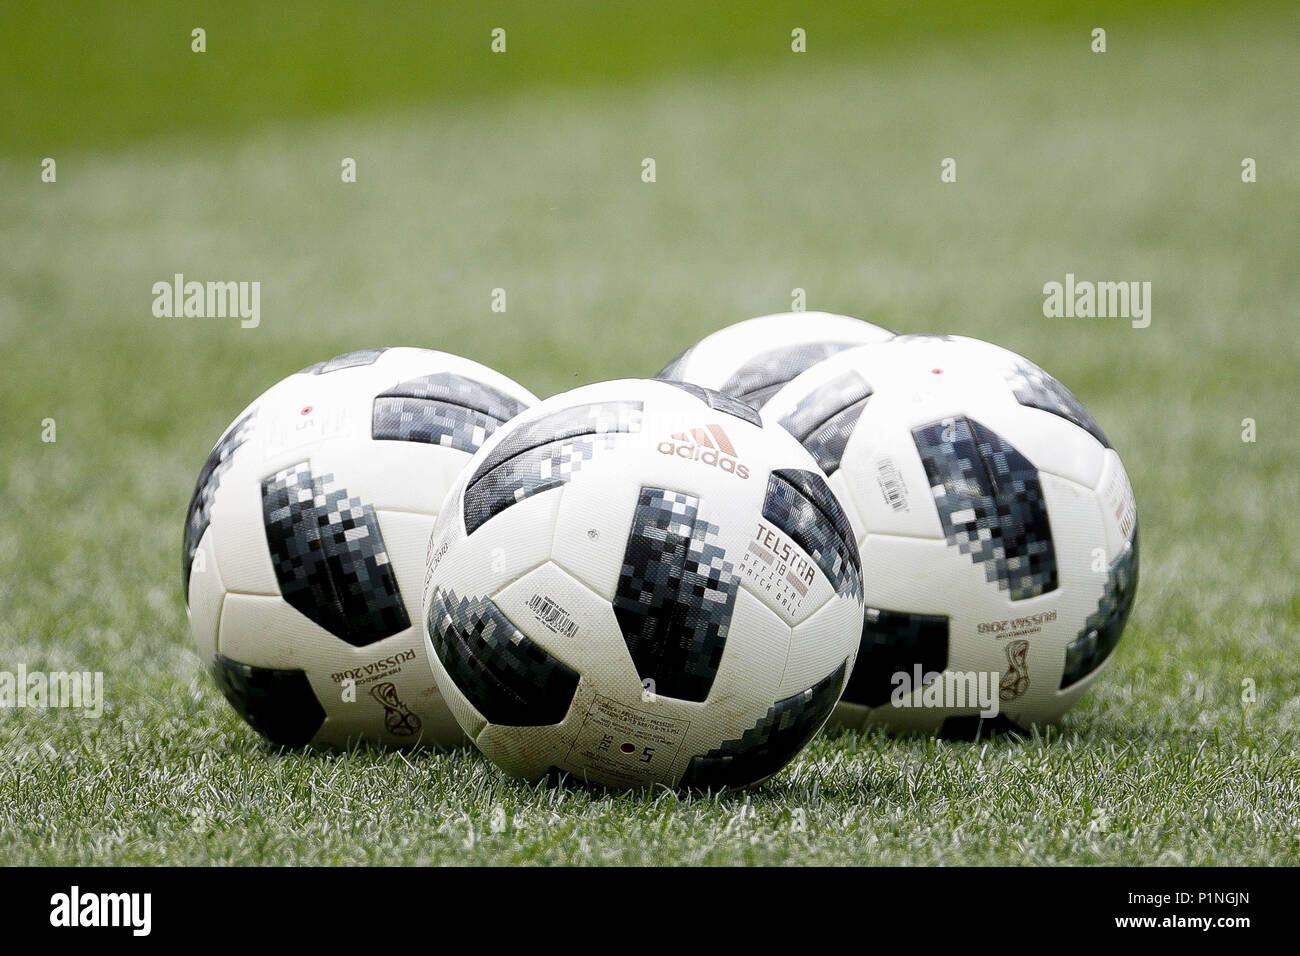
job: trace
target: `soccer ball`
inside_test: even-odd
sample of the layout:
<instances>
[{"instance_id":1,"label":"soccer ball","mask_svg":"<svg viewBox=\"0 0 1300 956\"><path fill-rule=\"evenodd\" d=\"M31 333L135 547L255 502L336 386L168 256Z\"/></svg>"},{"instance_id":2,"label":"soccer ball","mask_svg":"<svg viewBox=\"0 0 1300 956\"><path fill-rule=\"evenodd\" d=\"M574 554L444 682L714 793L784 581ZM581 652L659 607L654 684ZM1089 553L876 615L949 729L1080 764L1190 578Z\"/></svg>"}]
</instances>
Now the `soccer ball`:
<instances>
[{"instance_id":1,"label":"soccer ball","mask_svg":"<svg viewBox=\"0 0 1300 956\"><path fill-rule=\"evenodd\" d=\"M536 402L533 395L506 377L470 360L414 347L350 352L287 377L255 400L221 436L199 475L185 525L182 577L187 610L200 657L231 705L274 744L344 746L357 739L392 745L455 746L465 741L434 683L419 625L425 547L442 499L473 452L505 421Z\"/></svg>"},{"instance_id":2,"label":"soccer ball","mask_svg":"<svg viewBox=\"0 0 1300 956\"><path fill-rule=\"evenodd\" d=\"M548 399L503 428L477 453L448 497L431 537L425 591L427 635L437 683L457 720L482 751L512 776L533 780L564 772L591 783L619 787L659 784L697 789L747 786L772 775L796 755L829 716L851 669L861 629L861 575L850 525L811 457L783 429L765 425L753 408L718 393L685 383L627 379L587 386Z\"/></svg>"},{"instance_id":3,"label":"soccer ball","mask_svg":"<svg viewBox=\"0 0 1300 956\"><path fill-rule=\"evenodd\" d=\"M855 670L830 724L965 735L981 727L1022 727L1059 718L1085 693L1120 638L1132 605L1138 574L1138 531L1135 501L1125 469L1100 428L1071 392L1032 362L995 345L964 337L903 335L890 341L839 353L794 379L763 407L764 420L781 423L812 452L848 513L860 545L867 588L865 623Z\"/></svg>"},{"instance_id":4,"label":"soccer ball","mask_svg":"<svg viewBox=\"0 0 1300 956\"><path fill-rule=\"evenodd\" d=\"M711 334L681 354L657 374L657 379L685 381L717 390L758 408L787 381L823 359L854 346L888 340L894 332L848 316L819 312L791 312L760 317L737 323Z\"/></svg>"}]
</instances>

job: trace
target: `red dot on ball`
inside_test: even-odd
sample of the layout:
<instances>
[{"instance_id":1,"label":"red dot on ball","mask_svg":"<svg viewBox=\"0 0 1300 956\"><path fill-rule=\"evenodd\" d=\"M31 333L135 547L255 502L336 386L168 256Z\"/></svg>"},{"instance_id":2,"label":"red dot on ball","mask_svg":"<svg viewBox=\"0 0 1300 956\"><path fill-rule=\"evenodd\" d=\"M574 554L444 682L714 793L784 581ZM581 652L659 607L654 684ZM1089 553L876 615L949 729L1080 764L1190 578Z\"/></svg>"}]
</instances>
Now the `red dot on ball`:
<instances>
[{"instance_id":1,"label":"red dot on ball","mask_svg":"<svg viewBox=\"0 0 1300 956\"><path fill-rule=\"evenodd\" d=\"M304 416L310 414L312 410L312 406L308 405L303 407L300 414Z\"/></svg>"},{"instance_id":2,"label":"red dot on ball","mask_svg":"<svg viewBox=\"0 0 1300 956\"><path fill-rule=\"evenodd\" d=\"M932 369L932 374L933 374L937 375L942 374L943 370L939 368L936 368Z\"/></svg>"}]
</instances>

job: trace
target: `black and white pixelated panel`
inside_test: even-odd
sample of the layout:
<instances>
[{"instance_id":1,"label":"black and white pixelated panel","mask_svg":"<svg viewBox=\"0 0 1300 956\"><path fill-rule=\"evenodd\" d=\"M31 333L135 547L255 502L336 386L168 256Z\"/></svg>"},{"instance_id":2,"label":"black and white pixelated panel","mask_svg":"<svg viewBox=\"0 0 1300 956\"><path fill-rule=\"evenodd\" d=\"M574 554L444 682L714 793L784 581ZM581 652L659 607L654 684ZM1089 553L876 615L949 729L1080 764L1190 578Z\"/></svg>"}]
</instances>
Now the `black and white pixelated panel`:
<instances>
[{"instance_id":1,"label":"black and white pixelated panel","mask_svg":"<svg viewBox=\"0 0 1300 956\"><path fill-rule=\"evenodd\" d=\"M230 468L236 451L247 439L252 430L256 414L256 409L240 418L215 445L201 470L188 508L184 535L182 572L184 596L187 606L189 601L189 585L194 555L203 534L209 525L212 505L223 474Z\"/></svg>"},{"instance_id":2,"label":"black and white pixelated panel","mask_svg":"<svg viewBox=\"0 0 1300 956\"><path fill-rule=\"evenodd\" d=\"M860 602L863 596L862 573L858 548L847 517L822 475L798 469L782 469L771 472L763 506L763 517L788 536L811 557L826 576L837 593L848 593Z\"/></svg>"},{"instance_id":3,"label":"black and white pixelated panel","mask_svg":"<svg viewBox=\"0 0 1300 956\"><path fill-rule=\"evenodd\" d=\"M642 487L639 494L613 603L616 618L640 678L652 680L655 695L694 701L705 701L718 672L734 607L737 582L732 565L716 542L718 528L699 517L699 500L693 496L660 488Z\"/></svg>"},{"instance_id":4,"label":"black and white pixelated panel","mask_svg":"<svg viewBox=\"0 0 1300 956\"><path fill-rule=\"evenodd\" d=\"M841 351L854 347L855 343L827 341L786 346L760 353L744 364L722 385L720 390L756 408L761 408L771 396L788 382L817 363Z\"/></svg>"},{"instance_id":5,"label":"black and white pixelated panel","mask_svg":"<svg viewBox=\"0 0 1300 956\"><path fill-rule=\"evenodd\" d=\"M947 334L909 333L895 336L894 341L905 343L916 343L921 344L931 342L957 342L959 337Z\"/></svg>"},{"instance_id":6,"label":"black and white pixelated panel","mask_svg":"<svg viewBox=\"0 0 1300 956\"><path fill-rule=\"evenodd\" d=\"M579 683L579 673L553 657L516 628L490 598L459 598L455 592L434 589L427 613L428 632L435 652L451 679L469 701L490 723L507 726L544 726L564 721Z\"/></svg>"},{"instance_id":7,"label":"black and white pixelated panel","mask_svg":"<svg viewBox=\"0 0 1300 956\"><path fill-rule=\"evenodd\" d=\"M599 450L613 448L619 435L640 431L643 405L639 402L606 402L563 409L517 428L504 438L477 468L468 483L463 498L466 529L471 533L492 517L514 504L540 492L563 485Z\"/></svg>"},{"instance_id":8,"label":"black and white pixelated panel","mask_svg":"<svg viewBox=\"0 0 1300 956\"><path fill-rule=\"evenodd\" d=\"M616 441L613 434L565 439L530 449L515 455L467 487L464 496L464 516L467 533L471 533L488 520L513 505L541 492L566 485L585 462L591 460L597 451L612 448Z\"/></svg>"},{"instance_id":9,"label":"black and white pixelated panel","mask_svg":"<svg viewBox=\"0 0 1300 956\"><path fill-rule=\"evenodd\" d=\"M847 665L847 660L829 675L804 691L776 702L756 724L736 739L725 741L719 747L692 758L681 780L682 787L699 788L741 787L757 782L776 772L798 754L827 719L839 698Z\"/></svg>"},{"instance_id":10,"label":"black and white pixelated panel","mask_svg":"<svg viewBox=\"0 0 1300 956\"><path fill-rule=\"evenodd\" d=\"M372 437L377 440L402 440L434 444L474 453L500 425L527 408L523 403L488 385L454 373L441 372L406 381L376 396L372 411Z\"/></svg>"},{"instance_id":11,"label":"black and white pixelated panel","mask_svg":"<svg viewBox=\"0 0 1300 956\"><path fill-rule=\"evenodd\" d=\"M864 623L858 656L842 697L843 702L872 707L882 706L890 701L895 687L894 675L899 672L908 675L909 684L915 688L924 685L924 675L941 672L947 667L949 648L949 620L947 616L914 614L868 607L865 612ZM914 676L918 667L922 676L921 684L914 684Z\"/></svg>"},{"instance_id":12,"label":"black and white pixelated panel","mask_svg":"<svg viewBox=\"0 0 1300 956\"><path fill-rule=\"evenodd\" d=\"M755 407L724 393L687 382L672 380L664 380L666 384L671 385L693 395L710 408L755 425L762 427L762 421Z\"/></svg>"},{"instance_id":13,"label":"black and white pixelated panel","mask_svg":"<svg viewBox=\"0 0 1300 956\"><path fill-rule=\"evenodd\" d=\"M1023 455L991 429L962 416L913 429L914 440L929 480L946 540L985 568L985 579L1010 592L1011 600L1022 600L1054 590L1058 585L1058 572L1048 512L1037 470Z\"/></svg>"},{"instance_id":14,"label":"black and white pixelated panel","mask_svg":"<svg viewBox=\"0 0 1300 956\"><path fill-rule=\"evenodd\" d=\"M309 374L320 375L346 368L371 365L387 350L385 348L357 350L342 354L331 359L303 368L299 374Z\"/></svg>"},{"instance_id":15,"label":"black and white pixelated panel","mask_svg":"<svg viewBox=\"0 0 1300 956\"><path fill-rule=\"evenodd\" d=\"M871 387L858 372L851 370L828 381L803 398L780 422L809 451L827 476L838 470L845 447L873 391Z\"/></svg>"},{"instance_id":16,"label":"black and white pixelated panel","mask_svg":"<svg viewBox=\"0 0 1300 956\"><path fill-rule=\"evenodd\" d=\"M304 671L255 667L237 662L218 654L211 668L213 680L234 709L257 731L274 744L285 747L300 747L310 742L324 721L326 715L312 689Z\"/></svg>"},{"instance_id":17,"label":"black and white pixelated panel","mask_svg":"<svg viewBox=\"0 0 1300 956\"><path fill-rule=\"evenodd\" d=\"M1102 664L1117 645L1129 617L1138 583L1139 557L1137 532L1135 527L1133 540L1126 543L1121 554L1110 564L1103 593L1096 611L1088 617L1077 638L1067 646L1065 665L1059 689L1064 689L1082 679Z\"/></svg>"},{"instance_id":18,"label":"black and white pixelated panel","mask_svg":"<svg viewBox=\"0 0 1300 956\"><path fill-rule=\"evenodd\" d=\"M681 376L685 368L695 351L696 346L692 346L679 354L666 365L654 377L659 380L681 380Z\"/></svg>"},{"instance_id":19,"label":"black and white pixelated panel","mask_svg":"<svg viewBox=\"0 0 1300 956\"><path fill-rule=\"evenodd\" d=\"M500 442L477 468L469 483L472 484L511 458L533 448L557 442L563 439L582 436L639 432L641 426L643 402L603 402L574 406L554 411L518 426Z\"/></svg>"},{"instance_id":20,"label":"black and white pixelated panel","mask_svg":"<svg viewBox=\"0 0 1300 956\"><path fill-rule=\"evenodd\" d=\"M410 623L373 508L352 496L329 475L313 478L309 463L303 462L276 473L262 482L263 515L270 556L285 602L331 633L354 646L365 646L406 629Z\"/></svg>"},{"instance_id":21,"label":"black and white pixelated panel","mask_svg":"<svg viewBox=\"0 0 1300 956\"><path fill-rule=\"evenodd\" d=\"M1061 383L1038 366L1025 360L1020 360L1008 375L1007 382L1020 404L1052 413L1068 420L1092 434L1103 446L1110 447L1108 440L1094 419L1078 399Z\"/></svg>"}]
</instances>

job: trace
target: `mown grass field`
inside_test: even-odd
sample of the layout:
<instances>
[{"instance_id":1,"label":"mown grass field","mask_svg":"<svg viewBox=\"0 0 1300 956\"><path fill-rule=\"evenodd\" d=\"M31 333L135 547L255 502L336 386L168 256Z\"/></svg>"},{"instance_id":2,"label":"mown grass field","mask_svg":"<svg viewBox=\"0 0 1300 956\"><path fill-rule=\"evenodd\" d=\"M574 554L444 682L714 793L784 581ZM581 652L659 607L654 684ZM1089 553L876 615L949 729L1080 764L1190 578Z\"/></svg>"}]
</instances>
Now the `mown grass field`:
<instances>
[{"instance_id":1,"label":"mown grass field","mask_svg":"<svg viewBox=\"0 0 1300 956\"><path fill-rule=\"evenodd\" d=\"M1138 16L1119 6L938 9L766 3L746 14L728 5L698 22L685 4L656 5L629 22L592 3L564 15L499 7L441 18L380 7L355 29L342 3L294 25L238 4L187 13L75 16L12 6L0 16L0 497L0 669L104 671L104 718L33 709L0 711L0 863L1031 863L1294 864L1300 861L1300 541L1296 518L1300 157L1293 8L1168 6ZM592 380L649 374L703 333L744 317L787 309L797 286L813 308L845 312L901 330L963 333L993 340L1044 364L1086 402L1128 464L1142 523L1142 581L1130 626L1105 676L1059 728L976 743L864 736L820 737L788 770L753 792L700 797L530 787L506 781L477 753L276 753L239 719L204 675L192 650L179 585L181 527L194 479L215 437L249 400L282 376L346 349L398 343L443 348L492 364L543 396ZM151 285L174 275L262 282L262 322L153 318ZM1043 317L1042 285L1065 276L1152 282L1152 323ZM209 53L189 53L189 29L207 21ZM508 53L488 53L488 30L508 27ZM1108 53L1089 53L1091 27L1108 28ZM808 28L808 54L790 53L791 27ZM341 157L357 159L358 183L340 183ZM958 182L940 184L942 158L957 159ZM43 157L57 159L57 183L40 182ZM492 289L507 289L508 312L490 312ZM1242 158L1257 160L1258 182L1241 182ZM657 183L640 181L642 158L656 159ZM45 418L57 421L57 442L41 441ZM1243 418L1256 421L1257 441L1242 442Z\"/></svg>"}]
</instances>

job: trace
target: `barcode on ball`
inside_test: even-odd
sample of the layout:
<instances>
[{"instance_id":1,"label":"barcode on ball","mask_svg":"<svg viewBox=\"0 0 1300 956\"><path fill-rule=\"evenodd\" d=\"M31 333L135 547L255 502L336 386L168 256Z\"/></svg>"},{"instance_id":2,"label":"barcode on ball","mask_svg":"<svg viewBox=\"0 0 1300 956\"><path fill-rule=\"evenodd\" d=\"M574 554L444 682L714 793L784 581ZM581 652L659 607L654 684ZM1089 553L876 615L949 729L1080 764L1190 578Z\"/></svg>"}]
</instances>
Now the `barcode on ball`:
<instances>
[{"instance_id":1,"label":"barcode on ball","mask_svg":"<svg viewBox=\"0 0 1300 956\"><path fill-rule=\"evenodd\" d=\"M534 594L527 604L529 608L543 625L554 632L565 637L574 637L578 629L577 623L572 620L568 612L549 598L539 594Z\"/></svg>"},{"instance_id":2,"label":"barcode on ball","mask_svg":"<svg viewBox=\"0 0 1300 956\"><path fill-rule=\"evenodd\" d=\"M878 465L878 483L885 500L895 512L908 510L907 493L901 474L891 458L879 459Z\"/></svg>"}]
</instances>

